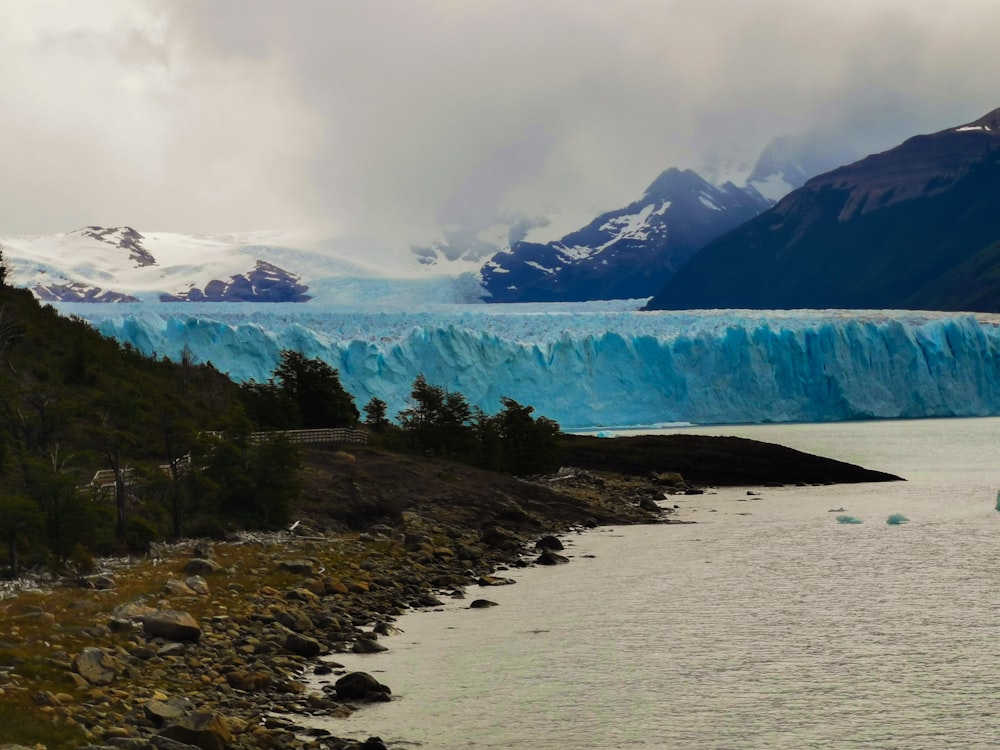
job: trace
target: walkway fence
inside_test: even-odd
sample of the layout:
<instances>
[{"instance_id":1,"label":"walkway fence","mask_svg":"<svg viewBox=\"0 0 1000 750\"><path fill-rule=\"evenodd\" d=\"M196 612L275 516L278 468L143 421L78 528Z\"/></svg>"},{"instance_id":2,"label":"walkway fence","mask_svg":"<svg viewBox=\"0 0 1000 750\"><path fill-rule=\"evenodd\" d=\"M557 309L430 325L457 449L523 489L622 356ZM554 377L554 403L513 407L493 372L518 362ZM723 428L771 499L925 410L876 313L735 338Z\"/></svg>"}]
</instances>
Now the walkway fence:
<instances>
[{"instance_id":1,"label":"walkway fence","mask_svg":"<svg viewBox=\"0 0 1000 750\"><path fill-rule=\"evenodd\" d=\"M278 435L282 435L295 444L316 446L363 445L368 444L368 435L366 431L347 428L324 428L282 431L268 431L249 433L248 440L251 445L258 445L267 441ZM102 469L97 471L91 481L79 489L95 489L102 494L113 493L115 485L115 473L109 469ZM126 485L132 485L133 468L129 467L123 470L123 478ZM185 465L190 464L190 454L178 460ZM165 473L170 474L170 465L163 465L159 468ZM217 432L201 433L222 438L224 434Z\"/></svg>"}]
</instances>

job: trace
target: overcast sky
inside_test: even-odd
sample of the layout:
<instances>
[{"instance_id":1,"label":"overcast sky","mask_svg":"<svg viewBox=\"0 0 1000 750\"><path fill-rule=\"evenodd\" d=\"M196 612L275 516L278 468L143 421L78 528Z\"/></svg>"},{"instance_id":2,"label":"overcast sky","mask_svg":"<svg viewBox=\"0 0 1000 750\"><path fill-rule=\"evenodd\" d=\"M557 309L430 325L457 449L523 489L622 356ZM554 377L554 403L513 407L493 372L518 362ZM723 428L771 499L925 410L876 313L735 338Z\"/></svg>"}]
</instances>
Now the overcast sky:
<instances>
[{"instance_id":1,"label":"overcast sky","mask_svg":"<svg viewBox=\"0 0 1000 750\"><path fill-rule=\"evenodd\" d=\"M777 134L816 134L864 154L890 147L910 135L968 122L1000 105L1000 2L991 0L253 0L0 0L0 163L3 167L0 235L70 231L86 224L131 225L142 231L221 232L254 229L314 229L335 235L376 235L397 241L420 240L442 221L487 224L497 216L590 216L636 199L659 172L671 166L702 168L733 156L749 159Z\"/></svg>"}]
</instances>

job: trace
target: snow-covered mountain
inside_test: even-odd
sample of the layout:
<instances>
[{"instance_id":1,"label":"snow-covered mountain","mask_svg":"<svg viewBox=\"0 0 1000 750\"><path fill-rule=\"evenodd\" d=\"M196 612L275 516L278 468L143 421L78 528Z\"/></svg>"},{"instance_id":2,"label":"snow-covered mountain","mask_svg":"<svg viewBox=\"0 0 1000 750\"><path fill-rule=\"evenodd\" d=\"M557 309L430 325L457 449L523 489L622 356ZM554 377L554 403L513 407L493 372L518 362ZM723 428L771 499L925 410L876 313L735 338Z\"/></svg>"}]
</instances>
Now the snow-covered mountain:
<instances>
[{"instance_id":1,"label":"snow-covered mountain","mask_svg":"<svg viewBox=\"0 0 1000 750\"><path fill-rule=\"evenodd\" d=\"M363 242L325 240L318 242L272 232L265 232L203 236L162 232L140 232L132 228L89 226L72 232L34 237L0 237L0 250L8 270L7 283L29 289L41 300L52 302L317 302L331 304L386 301L398 305L426 302L464 302L476 299L481 292L471 264L454 264L444 272L423 267L412 254L402 252L396 257Z\"/></svg>"},{"instance_id":2,"label":"snow-covered mountain","mask_svg":"<svg viewBox=\"0 0 1000 750\"><path fill-rule=\"evenodd\" d=\"M648 188L640 199L623 208L602 214L585 227L550 243L517 242L493 256L484 265L480 276L492 302L533 302L639 298L654 294L703 245L768 209L772 203L754 190L727 183L721 186L712 185L691 170L667 169Z\"/></svg>"}]
</instances>

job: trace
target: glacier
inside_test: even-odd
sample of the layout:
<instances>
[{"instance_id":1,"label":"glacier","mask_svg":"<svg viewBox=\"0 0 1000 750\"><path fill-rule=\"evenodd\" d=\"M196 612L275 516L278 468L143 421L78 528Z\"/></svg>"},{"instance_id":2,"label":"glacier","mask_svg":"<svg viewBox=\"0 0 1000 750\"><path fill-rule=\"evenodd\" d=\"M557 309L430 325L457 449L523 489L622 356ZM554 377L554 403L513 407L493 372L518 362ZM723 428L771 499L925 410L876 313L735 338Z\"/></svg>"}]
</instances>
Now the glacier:
<instances>
[{"instance_id":1,"label":"glacier","mask_svg":"<svg viewBox=\"0 0 1000 750\"><path fill-rule=\"evenodd\" d=\"M906 311L714 311L638 312L641 302L431 306L415 311L399 309L368 310L319 305L271 304L56 304L60 313L81 318L102 332L147 354L177 359L186 345L199 363L211 363L237 380L267 380L284 348L321 359L339 370L343 384L361 406L374 396L386 401L391 416L406 407L413 379L422 373L430 383L464 393L470 403L492 413L500 409L502 395L530 405L566 429L579 430L678 423L715 424L836 421L857 419L990 416L1000 414L1000 316Z\"/></svg>"}]
</instances>

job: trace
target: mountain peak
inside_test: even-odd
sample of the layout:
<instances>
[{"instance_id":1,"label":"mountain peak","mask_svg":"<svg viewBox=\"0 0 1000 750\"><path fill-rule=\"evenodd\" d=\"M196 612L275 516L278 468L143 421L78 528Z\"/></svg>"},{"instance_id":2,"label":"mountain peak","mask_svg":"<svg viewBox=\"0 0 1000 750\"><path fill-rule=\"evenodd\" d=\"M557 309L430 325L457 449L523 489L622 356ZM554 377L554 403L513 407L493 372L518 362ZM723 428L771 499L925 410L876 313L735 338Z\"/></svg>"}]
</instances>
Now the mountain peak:
<instances>
[{"instance_id":1,"label":"mountain peak","mask_svg":"<svg viewBox=\"0 0 1000 750\"><path fill-rule=\"evenodd\" d=\"M674 193L681 191L698 191L712 186L692 169L682 169L671 167L662 172L650 185L645 192L646 197L672 198Z\"/></svg>"},{"instance_id":2,"label":"mountain peak","mask_svg":"<svg viewBox=\"0 0 1000 750\"><path fill-rule=\"evenodd\" d=\"M1000 135L1000 108L997 108L978 119L956 129L961 131L968 130L977 130L990 131Z\"/></svg>"}]
</instances>

